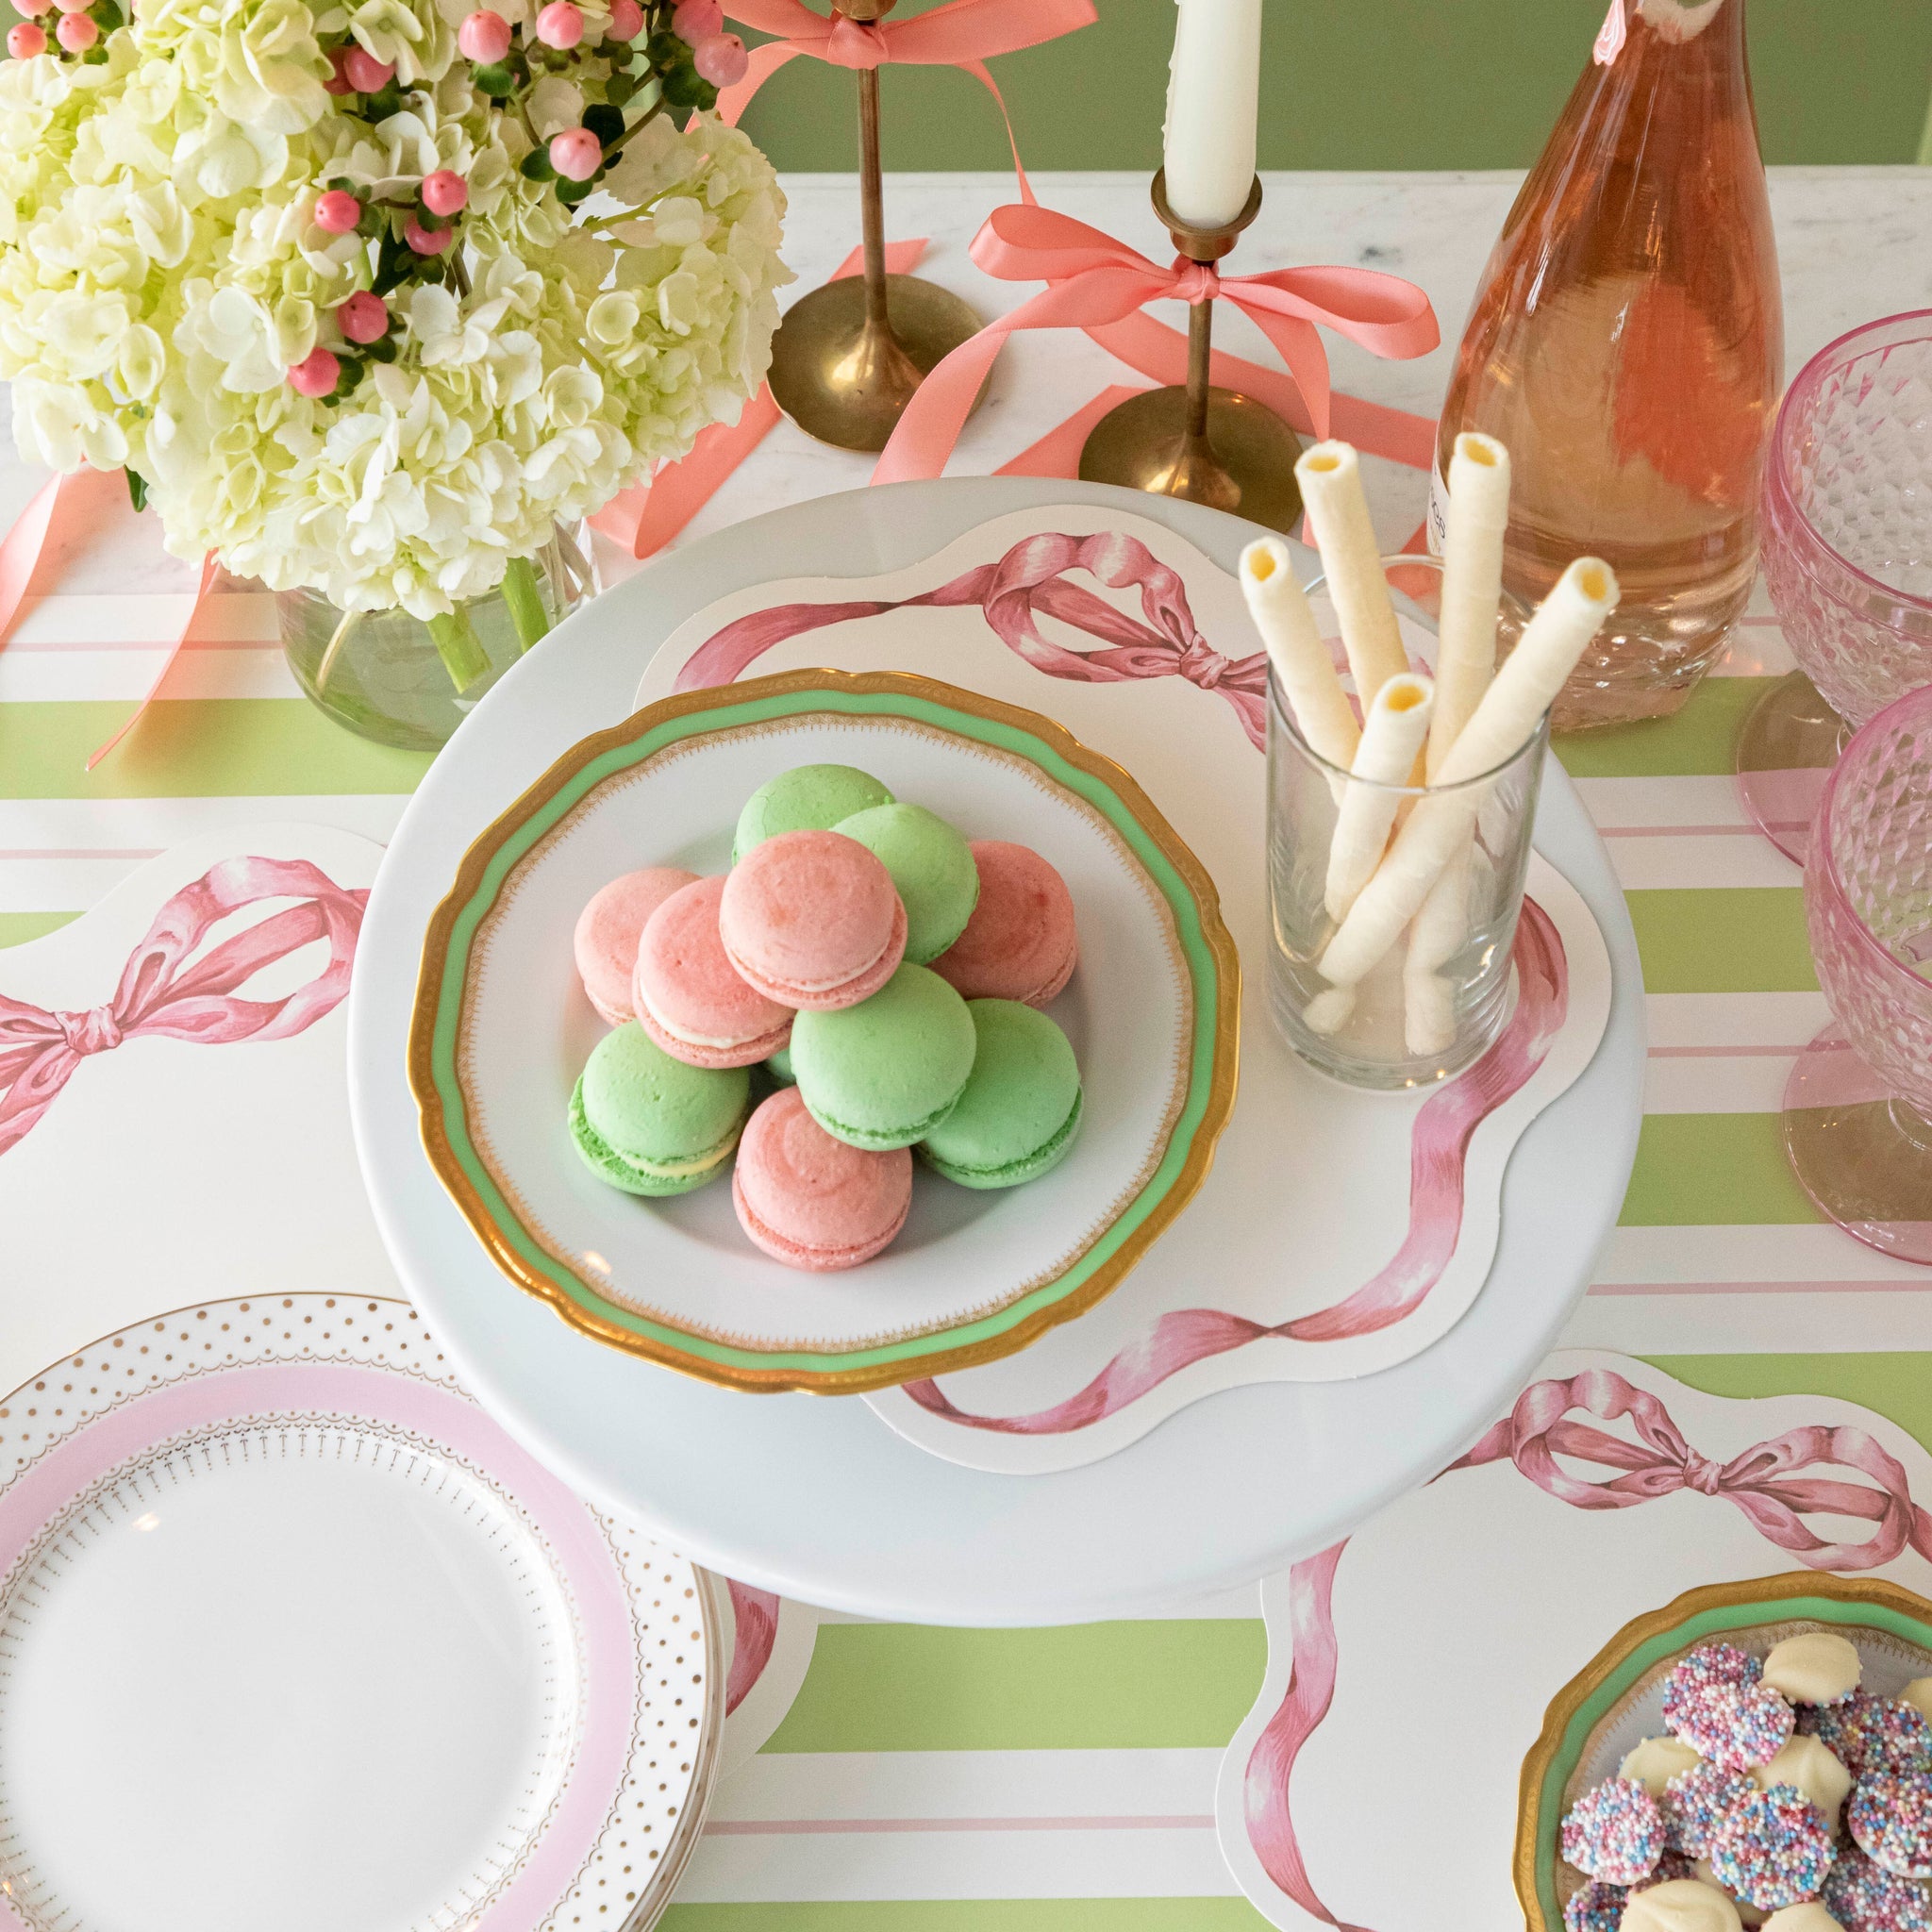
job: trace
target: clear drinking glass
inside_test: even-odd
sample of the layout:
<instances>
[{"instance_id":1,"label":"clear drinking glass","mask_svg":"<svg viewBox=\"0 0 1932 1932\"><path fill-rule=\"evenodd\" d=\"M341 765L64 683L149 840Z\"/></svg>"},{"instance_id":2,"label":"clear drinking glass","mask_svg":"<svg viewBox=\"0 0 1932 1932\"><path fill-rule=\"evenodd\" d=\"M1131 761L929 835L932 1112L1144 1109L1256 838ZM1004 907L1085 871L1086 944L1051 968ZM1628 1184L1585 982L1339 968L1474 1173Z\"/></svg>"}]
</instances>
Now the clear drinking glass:
<instances>
[{"instance_id":1,"label":"clear drinking glass","mask_svg":"<svg viewBox=\"0 0 1932 1932\"><path fill-rule=\"evenodd\" d=\"M1787 854L1802 862L1823 775L1837 760L1848 735L1902 694L1932 682L1932 311L1919 311L1866 325L1825 347L1798 375L1779 410L1767 460L1761 523L1761 564L1784 634L1801 668L1767 693L1745 723L1737 758L1740 792L1755 822Z\"/></svg>"},{"instance_id":2,"label":"clear drinking glass","mask_svg":"<svg viewBox=\"0 0 1932 1932\"><path fill-rule=\"evenodd\" d=\"M1932 1264L1932 687L1901 697L1856 734L1824 786L1813 823L1805 888L1808 931L1818 974L1836 1022L1800 1056L1786 1088L1783 1124L1788 1155L1800 1182L1820 1208L1853 1237L1890 1255Z\"/></svg>"},{"instance_id":3,"label":"clear drinking glass","mask_svg":"<svg viewBox=\"0 0 1932 1932\"><path fill-rule=\"evenodd\" d=\"M1454 787L1376 786L1352 777L1316 754L1302 737L1270 677L1268 857L1271 919L1270 1007L1282 1036L1310 1065L1352 1087L1394 1091L1434 1084L1465 1070L1494 1042L1513 1005L1512 944L1522 902L1549 721L1512 757L1488 774ZM1418 805L1468 816L1470 835L1446 874L1435 941L1411 958L1412 925L1348 996L1332 986L1316 964L1338 928L1324 903L1329 851L1347 789L1364 787L1391 807L1398 826ZM1441 567L1436 559L1406 556L1384 559L1412 667L1432 669ZM1522 612L1512 607L1502 625L1506 639L1519 627ZM1319 578L1307 591L1322 611Z\"/></svg>"}]
</instances>

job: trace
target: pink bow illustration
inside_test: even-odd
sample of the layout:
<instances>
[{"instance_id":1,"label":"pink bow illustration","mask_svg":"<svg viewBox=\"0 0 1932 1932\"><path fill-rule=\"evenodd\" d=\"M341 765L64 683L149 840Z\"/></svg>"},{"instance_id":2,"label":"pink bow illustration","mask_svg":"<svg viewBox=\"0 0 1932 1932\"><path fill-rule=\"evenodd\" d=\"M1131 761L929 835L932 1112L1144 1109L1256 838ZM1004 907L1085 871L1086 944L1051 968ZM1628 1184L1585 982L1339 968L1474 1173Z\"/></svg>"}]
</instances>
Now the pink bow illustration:
<instances>
[{"instance_id":1,"label":"pink bow illustration","mask_svg":"<svg viewBox=\"0 0 1932 1932\"><path fill-rule=\"evenodd\" d=\"M1108 682L1176 675L1231 703L1255 745L1265 745L1267 671L1265 653L1229 660L1203 640L1191 615L1181 577L1137 540L1114 531L1086 537L1043 533L1026 539L991 563L981 565L932 591L903 600L791 604L756 611L723 627L688 658L675 682L680 691L730 683L768 650L786 640L824 626L902 608L981 606L990 625L1008 648L1048 675L1074 681ZM1145 623L1137 623L1086 588L1064 581L1076 569L1112 589L1137 588ZM1038 616L1052 616L1105 642L1108 647L1084 653L1052 641L1037 627Z\"/></svg>"},{"instance_id":2,"label":"pink bow illustration","mask_svg":"<svg viewBox=\"0 0 1932 1932\"><path fill-rule=\"evenodd\" d=\"M1331 381L1319 326L1330 327L1380 358L1406 358L1426 354L1440 341L1436 318L1424 291L1396 276L1346 267L1300 267L1230 277L1179 257L1166 269L1094 227L1029 202L995 208L969 251L985 273L1008 281L1045 280L1048 288L974 335L938 364L919 389L880 458L874 483L935 477L943 470L968 412L1007 336L1021 329L1067 326L1094 331L1120 323L1152 301L1168 296L1196 303L1218 295L1252 316L1279 353L1306 402L1318 438L1329 435Z\"/></svg>"},{"instance_id":3,"label":"pink bow illustration","mask_svg":"<svg viewBox=\"0 0 1932 1932\"><path fill-rule=\"evenodd\" d=\"M1722 1500L1741 1511L1767 1540L1814 1569L1840 1573L1876 1569L1910 1548L1932 1559L1932 1515L1913 1501L1904 1466L1863 1428L1820 1424L1789 1431L1720 1464L1690 1447L1659 1398L1610 1370L1591 1370L1570 1378L1541 1381L1524 1391L1511 1412L1443 1474L1507 1459L1544 1491L1579 1509L1621 1509L1686 1491ZM1333 1581L1346 1541L1291 1567L1289 1588L1293 1669L1284 1701L1257 1741L1244 1774L1244 1813L1250 1840L1274 1883L1302 1908L1341 1932L1365 1932L1337 1918L1320 1899L1307 1874L1291 1812L1290 1781L1297 1755L1327 1716L1335 1687L1340 1652L1332 1616ZM1827 1542L1802 1521L1810 1513L1863 1520L1878 1525L1863 1543ZM1603 1422L1629 1421L1635 1441L1569 1417L1578 1408ZM1563 1470L1558 1456L1622 1473L1594 1480ZM1870 1483L1793 1474L1815 1466L1852 1471Z\"/></svg>"},{"instance_id":4,"label":"pink bow illustration","mask_svg":"<svg viewBox=\"0 0 1932 1932\"><path fill-rule=\"evenodd\" d=\"M33 1127L83 1060L146 1035L210 1044L281 1039L299 1033L332 1010L346 992L367 891L344 891L308 861L246 857L223 861L168 900L128 961L111 999L88 1010L49 1011L0 994L0 1154L16 1144ZM260 970L319 939L328 941L329 961L318 975L283 999L263 1002L231 997L234 990ZM183 963L218 922L257 902L280 897L302 901L218 943L192 964Z\"/></svg>"},{"instance_id":5,"label":"pink bow illustration","mask_svg":"<svg viewBox=\"0 0 1932 1932\"><path fill-rule=\"evenodd\" d=\"M745 78L720 92L719 110L725 123L735 125L760 86L790 60L805 56L852 70L869 70L890 63L957 65L981 82L1000 107L1019 177L1025 182L1003 97L985 63L985 58L1039 44L1093 23L1098 18L1091 0L953 0L905 20L860 23L840 13L824 16L796 0L727 0L732 19L777 38L752 50Z\"/></svg>"}]
</instances>

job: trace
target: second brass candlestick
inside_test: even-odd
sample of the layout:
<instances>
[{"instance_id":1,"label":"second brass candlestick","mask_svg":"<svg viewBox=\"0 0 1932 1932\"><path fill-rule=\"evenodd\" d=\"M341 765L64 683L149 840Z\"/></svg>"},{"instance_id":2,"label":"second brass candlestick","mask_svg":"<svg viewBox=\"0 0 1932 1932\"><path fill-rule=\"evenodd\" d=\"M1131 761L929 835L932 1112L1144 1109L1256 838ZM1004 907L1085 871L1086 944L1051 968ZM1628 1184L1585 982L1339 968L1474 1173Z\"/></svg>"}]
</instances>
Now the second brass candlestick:
<instances>
[{"instance_id":1,"label":"second brass candlestick","mask_svg":"<svg viewBox=\"0 0 1932 1932\"><path fill-rule=\"evenodd\" d=\"M1296 436L1273 411L1252 397L1210 384L1212 302L1204 300L1190 307L1188 382L1145 392L1117 406L1092 428L1082 450L1079 476L1208 505L1286 534L1296 526L1303 510L1293 467L1302 448ZM1163 170L1154 176L1152 203L1179 253L1198 263L1222 259L1258 212L1262 191L1257 177L1239 217L1222 228L1200 228L1181 222L1167 205Z\"/></svg>"},{"instance_id":2,"label":"second brass candlestick","mask_svg":"<svg viewBox=\"0 0 1932 1932\"><path fill-rule=\"evenodd\" d=\"M982 326L980 319L958 295L925 279L886 272L877 69L874 68L858 72L863 275L838 278L805 295L788 310L774 339L769 383L779 408L813 438L837 446L869 453L882 450L926 372ZM874 21L889 11L895 0L836 0L839 11L858 22Z\"/></svg>"}]
</instances>

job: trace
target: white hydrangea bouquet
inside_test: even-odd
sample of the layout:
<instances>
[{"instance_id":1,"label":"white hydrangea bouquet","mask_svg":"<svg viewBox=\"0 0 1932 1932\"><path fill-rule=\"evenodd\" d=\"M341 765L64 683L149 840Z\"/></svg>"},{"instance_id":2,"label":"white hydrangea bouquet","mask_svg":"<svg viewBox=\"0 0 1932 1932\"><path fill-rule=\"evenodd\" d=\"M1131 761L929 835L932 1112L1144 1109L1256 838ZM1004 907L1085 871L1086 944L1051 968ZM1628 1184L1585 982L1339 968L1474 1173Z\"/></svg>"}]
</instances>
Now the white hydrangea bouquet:
<instances>
[{"instance_id":1,"label":"white hydrangea bouquet","mask_svg":"<svg viewBox=\"0 0 1932 1932\"><path fill-rule=\"evenodd\" d=\"M288 590L308 586L347 613L401 608L428 625L458 690L482 669L461 606L496 589L541 632L530 559L553 537L739 409L763 379L776 314L783 197L763 154L708 111L746 58L711 0L16 0L43 12L13 25L0 76L0 375L10 378L21 451L58 469L125 467L137 505L151 500L172 551Z\"/></svg>"}]
</instances>

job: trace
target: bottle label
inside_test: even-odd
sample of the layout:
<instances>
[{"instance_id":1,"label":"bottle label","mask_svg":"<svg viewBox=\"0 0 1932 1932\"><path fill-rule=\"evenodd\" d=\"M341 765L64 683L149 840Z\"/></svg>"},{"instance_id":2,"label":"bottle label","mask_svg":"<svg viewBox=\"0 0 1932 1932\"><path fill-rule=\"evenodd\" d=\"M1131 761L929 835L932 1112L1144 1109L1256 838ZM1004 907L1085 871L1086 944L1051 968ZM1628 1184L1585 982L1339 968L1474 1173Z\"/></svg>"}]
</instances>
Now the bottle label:
<instances>
[{"instance_id":1,"label":"bottle label","mask_svg":"<svg viewBox=\"0 0 1932 1932\"><path fill-rule=\"evenodd\" d=\"M1429 555L1439 558L1442 557L1446 541L1448 497L1446 479L1441 468L1432 468L1425 530Z\"/></svg>"},{"instance_id":2,"label":"bottle label","mask_svg":"<svg viewBox=\"0 0 1932 1932\"><path fill-rule=\"evenodd\" d=\"M1681 43L1695 38L1713 23L1726 0L1640 0L1640 10L1643 17L1663 39L1672 43Z\"/></svg>"}]
</instances>

